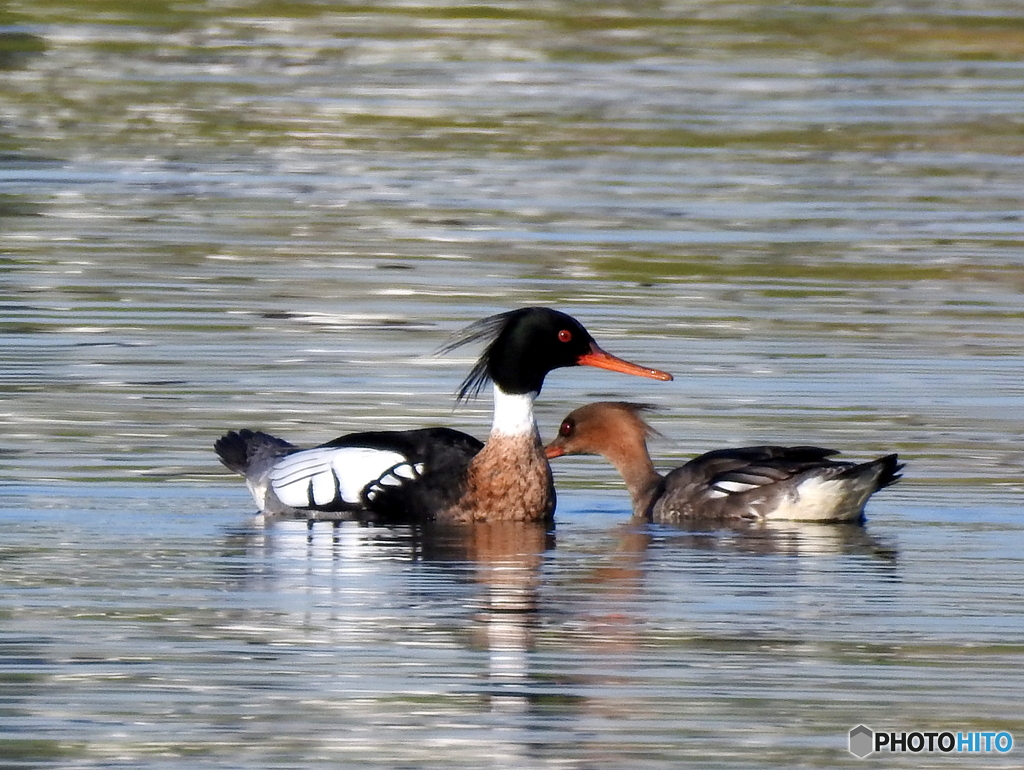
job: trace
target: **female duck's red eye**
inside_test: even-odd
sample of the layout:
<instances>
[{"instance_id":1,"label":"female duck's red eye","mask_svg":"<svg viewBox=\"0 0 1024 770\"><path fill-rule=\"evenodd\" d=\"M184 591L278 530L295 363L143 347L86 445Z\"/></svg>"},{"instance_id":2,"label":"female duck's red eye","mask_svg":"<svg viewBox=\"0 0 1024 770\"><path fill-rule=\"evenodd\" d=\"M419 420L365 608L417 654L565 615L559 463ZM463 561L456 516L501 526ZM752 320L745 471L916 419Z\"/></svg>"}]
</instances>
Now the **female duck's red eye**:
<instances>
[{"instance_id":1,"label":"female duck's red eye","mask_svg":"<svg viewBox=\"0 0 1024 770\"><path fill-rule=\"evenodd\" d=\"M572 332L566 329L564 329L558 332L558 339L564 343L569 342L572 338Z\"/></svg>"},{"instance_id":2,"label":"female duck's red eye","mask_svg":"<svg viewBox=\"0 0 1024 770\"><path fill-rule=\"evenodd\" d=\"M564 437L568 437L572 433L574 425L573 425L572 421L566 420L561 425L559 430L559 434Z\"/></svg>"}]
</instances>

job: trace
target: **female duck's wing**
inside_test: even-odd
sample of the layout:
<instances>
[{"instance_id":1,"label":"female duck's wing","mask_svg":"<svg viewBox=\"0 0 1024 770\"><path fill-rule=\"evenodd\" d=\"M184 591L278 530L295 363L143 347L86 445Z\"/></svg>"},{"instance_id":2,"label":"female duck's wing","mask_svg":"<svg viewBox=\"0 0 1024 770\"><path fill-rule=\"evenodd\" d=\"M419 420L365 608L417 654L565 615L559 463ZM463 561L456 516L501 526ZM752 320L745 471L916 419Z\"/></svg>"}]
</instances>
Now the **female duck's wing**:
<instances>
[{"instance_id":1,"label":"female duck's wing","mask_svg":"<svg viewBox=\"0 0 1024 770\"><path fill-rule=\"evenodd\" d=\"M898 480L901 467L895 454L864 463L856 463L829 459L836 451L817 447L758 446L719 450L699 456L666 476L661 494L652 507L652 518L668 522L691 518L713 518L717 519L858 520L869 495Z\"/></svg>"}]
</instances>

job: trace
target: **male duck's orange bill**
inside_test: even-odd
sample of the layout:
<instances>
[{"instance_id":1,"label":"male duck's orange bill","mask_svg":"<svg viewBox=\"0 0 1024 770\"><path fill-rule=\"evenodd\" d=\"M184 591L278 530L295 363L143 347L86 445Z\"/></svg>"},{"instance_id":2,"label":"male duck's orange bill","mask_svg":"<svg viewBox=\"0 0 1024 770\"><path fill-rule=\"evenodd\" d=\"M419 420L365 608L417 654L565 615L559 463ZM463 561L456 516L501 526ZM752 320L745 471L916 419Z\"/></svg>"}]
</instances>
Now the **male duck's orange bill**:
<instances>
[{"instance_id":1,"label":"male duck's orange bill","mask_svg":"<svg viewBox=\"0 0 1024 770\"><path fill-rule=\"evenodd\" d=\"M609 354L600 348L596 343L592 343L590 351L578 357L576 361L577 365L585 365L627 374L645 377L663 381L669 381L673 379L672 375L666 372L638 365Z\"/></svg>"}]
</instances>

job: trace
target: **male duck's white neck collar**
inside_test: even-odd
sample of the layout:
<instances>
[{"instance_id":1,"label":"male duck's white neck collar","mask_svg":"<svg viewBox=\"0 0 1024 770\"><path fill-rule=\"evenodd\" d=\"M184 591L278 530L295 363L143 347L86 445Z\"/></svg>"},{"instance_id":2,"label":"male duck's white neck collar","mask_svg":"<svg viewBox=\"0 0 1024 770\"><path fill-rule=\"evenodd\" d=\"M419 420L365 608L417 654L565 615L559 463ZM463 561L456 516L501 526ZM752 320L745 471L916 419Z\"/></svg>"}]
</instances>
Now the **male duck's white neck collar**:
<instances>
[{"instance_id":1,"label":"male duck's white neck collar","mask_svg":"<svg viewBox=\"0 0 1024 770\"><path fill-rule=\"evenodd\" d=\"M533 435L537 433L537 428L533 412L533 404L539 392L531 392L524 394L508 394L494 384L493 391L494 396L493 411L492 435L519 436Z\"/></svg>"}]
</instances>

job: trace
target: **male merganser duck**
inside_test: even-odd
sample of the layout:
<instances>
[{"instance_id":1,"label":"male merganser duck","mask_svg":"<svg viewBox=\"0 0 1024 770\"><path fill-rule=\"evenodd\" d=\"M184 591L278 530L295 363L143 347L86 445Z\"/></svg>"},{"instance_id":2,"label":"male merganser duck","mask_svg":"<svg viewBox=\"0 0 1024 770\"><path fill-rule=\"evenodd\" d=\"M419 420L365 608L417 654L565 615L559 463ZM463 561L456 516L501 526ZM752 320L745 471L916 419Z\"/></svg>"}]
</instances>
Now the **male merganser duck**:
<instances>
[{"instance_id":1,"label":"male merganser duck","mask_svg":"<svg viewBox=\"0 0 1024 770\"><path fill-rule=\"evenodd\" d=\"M624 402L597 402L575 409L562 421L557 437L546 446L547 458L578 454L600 454L612 463L623 478L630 493L635 515L660 523L674 523L693 520L717 520L862 521L864 506L872 493L897 481L903 466L894 453L863 464L827 459L838 451L810 446L756 446L715 450L696 457L662 477L653 466L645 441L656 432L640 415L654 406Z\"/></svg>"},{"instance_id":2,"label":"male merganser duck","mask_svg":"<svg viewBox=\"0 0 1024 770\"><path fill-rule=\"evenodd\" d=\"M488 381L493 382L494 404L493 426L486 445L468 434L445 428L354 433L306 450L264 433L247 430L229 432L214 444L223 465L243 475L260 511L272 515L305 515L311 520L346 514L387 523L415 522L524 521L552 522L555 500L552 476L533 415L533 404L548 373L555 368L585 365L661 380L672 380L671 375L624 361L603 351L579 322L563 313L547 308L534 307L514 310L478 321L461 332L440 351L446 353L467 343L484 340L488 346L460 387L458 401L476 396Z\"/></svg>"}]
</instances>

